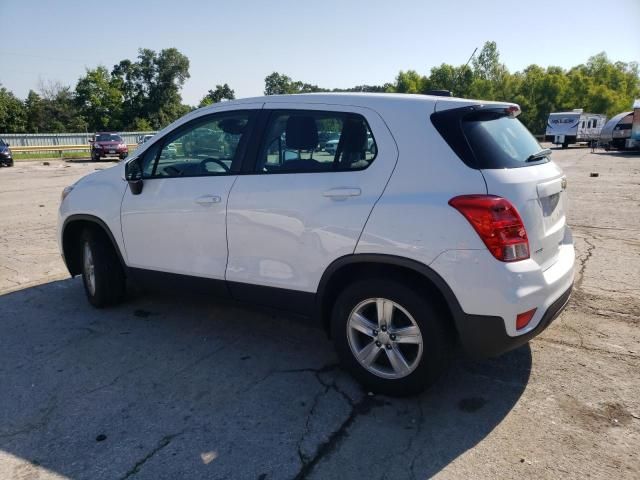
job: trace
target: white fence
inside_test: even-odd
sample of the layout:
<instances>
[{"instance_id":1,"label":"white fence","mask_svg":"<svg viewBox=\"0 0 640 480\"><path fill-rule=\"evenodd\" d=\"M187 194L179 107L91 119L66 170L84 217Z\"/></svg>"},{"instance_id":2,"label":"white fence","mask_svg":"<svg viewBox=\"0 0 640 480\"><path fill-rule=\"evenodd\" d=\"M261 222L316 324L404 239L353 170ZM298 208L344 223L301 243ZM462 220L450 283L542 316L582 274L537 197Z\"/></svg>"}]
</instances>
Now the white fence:
<instances>
[{"instance_id":1,"label":"white fence","mask_svg":"<svg viewBox=\"0 0 640 480\"><path fill-rule=\"evenodd\" d=\"M12 146L19 147L42 146L82 145L87 144L93 133L54 133L32 134L4 134L0 133L0 138ZM152 131L150 132L118 132L126 144L136 144L142 135L156 134Z\"/></svg>"}]
</instances>

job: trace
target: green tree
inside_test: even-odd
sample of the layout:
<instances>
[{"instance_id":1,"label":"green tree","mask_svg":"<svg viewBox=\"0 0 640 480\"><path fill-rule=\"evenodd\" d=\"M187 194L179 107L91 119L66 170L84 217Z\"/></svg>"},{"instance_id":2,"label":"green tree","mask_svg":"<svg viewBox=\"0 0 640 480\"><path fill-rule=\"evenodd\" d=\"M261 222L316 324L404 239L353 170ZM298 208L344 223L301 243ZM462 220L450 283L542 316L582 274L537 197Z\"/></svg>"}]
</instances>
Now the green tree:
<instances>
[{"instance_id":1,"label":"green tree","mask_svg":"<svg viewBox=\"0 0 640 480\"><path fill-rule=\"evenodd\" d=\"M21 133L25 131L26 123L26 112L23 103L11 92L4 87L0 87L0 132L5 133Z\"/></svg>"},{"instance_id":2,"label":"green tree","mask_svg":"<svg viewBox=\"0 0 640 480\"><path fill-rule=\"evenodd\" d=\"M379 93L386 93L388 88L393 88L393 84L387 83L383 85L361 85L344 89L334 89L331 91L338 92L358 92Z\"/></svg>"},{"instance_id":3,"label":"green tree","mask_svg":"<svg viewBox=\"0 0 640 480\"><path fill-rule=\"evenodd\" d=\"M88 69L86 75L80 78L77 84L75 94L75 100L80 112L88 123L88 129L92 131L109 130L119 130L122 126L121 122L123 94L120 89L121 83L113 78L105 67L101 66L94 69Z\"/></svg>"},{"instance_id":4,"label":"green tree","mask_svg":"<svg viewBox=\"0 0 640 480\"><path fill-rule=\"evenodd\" d=\"M267 95L293 94L319 92L327 92L328 90L315 85L298 81L293 81L289 76L275 72L274 72L265 78L265 87L264 94Z\"/></svg>"},{"instance_id":5,"label":"green tree","mask_svg":"<svg viewBox=\"0 0 640 480\"><path fill-rule=\"evenodd\" d=\"M199 104L199 108L226 100L235 100L235 92L231 89L227 83L226 83L222 85L216 85L215 90L209 90L207 94L203 97Z\"/></svg>"},{"instance_id":6,"label":"green tree","mask_svg":"<svg viewBox=\"0 0 640 480\"><path fill-rule=\"evenodd\" d=\"M44 120L44 124L40 126L40 131L50 133L73 132L82 132L87 130L87 123L78 110L73 92L69 86L65 86L58 82L40 83L40 105L42 109L42 117Z\"/></svg>"},{"instance_id":7,"label":"green tree","mask_svg":"<svg viewBox=\"0 0 640 480\"><path fill-rule=\"evenodd\" d=\"M396 79L395 91L398 93L420 93L425 90L424 85L425 87L426 78L420 75L414 70L409 70L405 72L400 71Z\"/></svg>"},{"instance_id":8,"label":"green tree","mask_svg":"<svg viewBox=\"0 0 640 480\"><path fill-rule=\"evenodd\" d=\"M38 133L47 131L47 121L44 109L43 100L38 93L33 90L30 90L24 103L26 114L26 131L30 133Z\"/></svg>"},{"instance_id":9,"label":"green tree","mask_svg":"<svg viewBox=\"0 0 640 480\"><path fill-rule=\"evenodd\" d=\"M289 94L298 93L291 78L286 75L274 72L265 78L265 84L264 95L272 95Z\"/></svg>"},{"instance_id":10,"label":"green tree","mask_svg":"<svg viewBox=\"0 0 640 480\"><path fill-rule=\"evenodd\" d=\"M139 49L138 61L123 60L113 68L111 74L123 97L123 128L130 128L137 119L145 119L155 129L162 128L190 110L189 106L183 105L180 90L189 76L189 59L175 48L162 49L159 53L149 49Z\"/></svg>"}]
</instances>

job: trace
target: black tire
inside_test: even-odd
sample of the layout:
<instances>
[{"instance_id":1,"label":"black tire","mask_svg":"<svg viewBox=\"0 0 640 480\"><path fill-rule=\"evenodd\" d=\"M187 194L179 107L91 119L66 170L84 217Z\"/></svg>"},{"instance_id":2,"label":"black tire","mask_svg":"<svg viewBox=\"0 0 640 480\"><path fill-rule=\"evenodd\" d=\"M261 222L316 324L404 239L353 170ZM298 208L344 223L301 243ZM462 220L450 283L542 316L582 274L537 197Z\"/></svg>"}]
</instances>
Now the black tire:
<instances>
[{"instance_id":1,"label":"black tire","mask_svg":"<svg viewBox=\"0 0 640 480\"><path fill-rule=\"evenodd\" d=\"M564 149L568 148L568 143L563 143L562 145L562 149Z\"/></svg>"},{"instance_id":2,"label":"black tire","mask_svg":"<svg viewBox=\"0 0 640 480\"><path fill-rule=\"evenodd\" d=\"M120 303L125 297L126 280L122 266L112 244L103 232L93 229L85 229L82 235L80 245L83 283L88 300L94 307L101 308ZM85 248L88 247L92 256L94 286L91 288L90 272L87 266Z\"/></svg>"},{"instance_id":3,"label":"black tire","mask_svg":"<svg viewBox=\"0 0 640 480\"><path fill-rule=\"evenodd\" d=\"M364 387L373 392L394 396L405 396L421 392L435 382L448 364L452 344L450 336L445 328L446 316L430 301L426 292L419 292L395 279L376 278L358 281L347 286L337 298L332 314L331 331L337 352L342 364ZM384 378L366 369L356 358L350 346L347 326L351 312L366 299L382 298L390 300L404 308L413 318L420 330L422 338L422 356L415 356L417 364L412 372L403 377L394 379Z\"/></svg>"}]
</instances>

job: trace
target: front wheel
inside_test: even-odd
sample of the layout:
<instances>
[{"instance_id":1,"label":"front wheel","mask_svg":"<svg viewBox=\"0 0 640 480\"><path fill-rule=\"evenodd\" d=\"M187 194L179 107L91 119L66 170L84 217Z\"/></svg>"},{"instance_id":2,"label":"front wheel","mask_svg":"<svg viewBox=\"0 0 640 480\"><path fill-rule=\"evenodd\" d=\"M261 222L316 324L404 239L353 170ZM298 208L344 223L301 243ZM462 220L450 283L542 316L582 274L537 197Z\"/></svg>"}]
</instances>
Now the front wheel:
<instances>
[{"instance_id":1,"label":"front wheel","mask_svg":"<svg viewBox=\"0 0 640 480\"><path fill-rule=\"evenodd\" d=\"M372 279L357 282L350 285L338 296L333 312L331 329L337 351L342 363L351 374L367 388L378 393L399 396L417 393L434 383L446 366L449 357L450 341L445 328L445 317L427 297L427 292L420 292L398 281L389 279Z\"/></svg>"},{"instance_id":2,"label":"front wheel","mask_svg":"<svg viewBox=\"0 0 640 480\"><path fill-rule=\"evenodd\" d=\"M125 294L125 275L121 264L112 244L104 233L92 229L88 229L83 232L81 244L82 266L82 274L85 292L90 303L97 308L101 308L121 302Z\"/></svg>"}]
</instances>

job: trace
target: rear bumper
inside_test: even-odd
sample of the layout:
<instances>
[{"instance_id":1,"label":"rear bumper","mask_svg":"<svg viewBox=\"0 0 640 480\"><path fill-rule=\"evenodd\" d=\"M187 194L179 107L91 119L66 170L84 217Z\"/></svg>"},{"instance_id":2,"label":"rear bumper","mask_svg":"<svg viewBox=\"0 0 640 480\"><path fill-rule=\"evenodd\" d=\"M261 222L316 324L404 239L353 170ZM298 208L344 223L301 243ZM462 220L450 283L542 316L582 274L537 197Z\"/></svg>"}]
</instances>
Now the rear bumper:
<instances>
[{"instance_id":1,"label":"rear bumper","mask_svg":"<svg viewBox=\"0 0 640 480\"><path fill-rule=\"evenodd\" d=\"M494 357L523 345L544 331L565 308L570 298L573 287L573 283L564 293L547 308L537 326L532 330L524 334L514 337L508 335L505 329L505 321L500 317L484 316L463 314L465 318L461 318L457 325L461 343L463 348L468 355L475 358L481 358Z\"/></svg>"},{"instance_id":2,"label":"rear bumper","mask_svg":"<svg viewBox=\"0 0 640 480\"><path fill-rule=\"evenodd\" d=\"M449 286L458 308L453 309L455 323L462 345L472 356L483 357L496 355L525 343L545 329L553 318L562 310L571 292L574 279L575 253L571 231L566 227L564 239L559 247L558 256L552 265L544 269L532 259L510 263L499 262L486 250L456 250L444 252L430 266ZM516 324L516 315L536 309L528 325L519 330Z\"/></svg>"}]
</instances>

